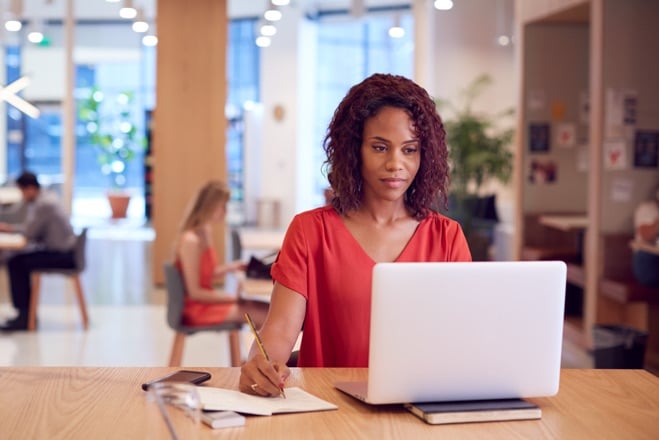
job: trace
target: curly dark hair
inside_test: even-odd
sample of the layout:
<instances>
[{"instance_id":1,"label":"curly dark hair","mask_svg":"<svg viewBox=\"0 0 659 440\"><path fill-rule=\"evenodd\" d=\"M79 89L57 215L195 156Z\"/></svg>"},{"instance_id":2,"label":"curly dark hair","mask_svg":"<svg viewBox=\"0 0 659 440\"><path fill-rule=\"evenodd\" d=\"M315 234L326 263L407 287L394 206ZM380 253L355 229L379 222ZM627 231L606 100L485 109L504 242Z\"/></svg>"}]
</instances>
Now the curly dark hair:
<instances>
[{"instance_id":1,"label":"curly dark hair","mask_svg":"<svg viewBox=\"0 0 659 440\"><path fill-rule=\"evenodd\" d=\"M388 74L374 74L350 89L335 111L327 130L323 145L327 157L323 165L324 171L334 192L331 204L341 215L359 207L362 203L363 191L361 169L362 165L361 150L365 121L374 116L384 107L395 107L406 111L412 120L416 136L419 141L421 157L419 170L405 197L406 206L411 215L419 220L427 216L430 211L435 211L441 206L446 207L449 178L448 152L445 140L445 131L441 119L436 110L434 102L426 91L411 80L401 76Z\"/></svg>"}]
</instances>

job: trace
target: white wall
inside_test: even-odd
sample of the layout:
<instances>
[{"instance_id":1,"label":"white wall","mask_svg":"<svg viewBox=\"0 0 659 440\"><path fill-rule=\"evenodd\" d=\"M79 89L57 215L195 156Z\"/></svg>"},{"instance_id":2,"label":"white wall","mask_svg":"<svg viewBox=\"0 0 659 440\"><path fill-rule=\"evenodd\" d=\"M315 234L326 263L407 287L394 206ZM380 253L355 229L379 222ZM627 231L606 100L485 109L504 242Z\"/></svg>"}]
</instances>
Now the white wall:
<instances>
[{"instance_id":1,"label":"white wall","mask_svg":"<svg viewBox=\"0 0 659 440\"><path fill-rule=\"evenodd\" d=\"M300 148L298 136L297 126L304 123L304 117L298 111L298 101L300 94L298 83L300 57L298 53L298 35L300 31L301 13L300 9L294 6L285 7L283 18L277 26L279 32L273 37L271 46L261 50L261 96L264 110L263 127L263 144L261 148L261 165L260 198L280 200L281 206L280 226L285 227L297 210L296 204L298 188L296 184L296 171L298 167L298 152ZM275 110L278 106L282 113L280 120L275 117Z\"/></svg>"},{"instance_id":2,"label":"white wall","mask_svg":"<svg viewBox=\"0 0 659 440\"><path fill-rule=\"evenodd\" d=\"M435 96L453 102L457 102L461 90L480 74L487 73L492 77L493 83L474 103L474 110L492 115L502 110L516 107L517 99L517 81L513 46L499 46L496 42L496 36L503 30L511 35L513 26L513 0L459 0L451 11L444 12L436 11L434 27L434 69L435 79L434 88ZM499 214L503 221L512 222L513 187L512 183L505 185L495 183L485 187L484 192L496 192ZM514 118L509 118L508 123L511 128L514 124ZM449 114L441 116L447 118Z\"/></svg>"},{"instance_id":3,"label":"white wall","mask_svg":"<svg viewBox=\"0 0 659 440\"><path fill-rule=\"evenodd\" d=\"M30 76L31 82L29 87L24 90L23 95L26 99L34 101L63 101L65 94L65 50L61 47L36 47L30 46L23 49L22 60L22 74ZM138 49L109 48L89 47L76 47L74 51L74 63L79 64L90 64L116 62L139 62L143 53Z\"/></svg>"}]
</instances>

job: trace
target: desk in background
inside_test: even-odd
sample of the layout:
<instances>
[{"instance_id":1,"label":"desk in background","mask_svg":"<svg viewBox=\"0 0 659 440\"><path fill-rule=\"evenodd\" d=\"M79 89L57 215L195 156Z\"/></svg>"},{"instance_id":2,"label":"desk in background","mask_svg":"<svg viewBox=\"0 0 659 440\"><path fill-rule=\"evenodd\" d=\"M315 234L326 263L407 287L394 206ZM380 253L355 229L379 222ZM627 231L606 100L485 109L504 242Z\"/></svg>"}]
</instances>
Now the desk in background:
<instances>
[{"instance_id":1,"label":"desk in background","mask_svg":"<svg viewBox=\"0 0 659 440\"><path fill-rule=\"evenodd\" d=\"M257 279L245 278L242 280L240 296L244 299L269 303L273 287L273 281L271 280Z\"/></svg>"},{"instance_id":2,"label":"desk in background","mask_svg":"<svg viewBox=\"0 0 659 440\"><path fill-rule=\"evenodd\" d=\"M274 229L248 228L241 228L239 232L242 248L246 250L275 251L281 248L286 230Z\"/></svg>"},{"instance_id":3,"label":"desk in background","mask_svg":"<svg viewBox=\"0 0 659 440\"><path fill-rule=\"evenodd\" d=\"M0 232L0 250L15 250L24 248L27 244L25 238L22 234L18 233L10 233Z\"/></svg>"},{"instance_id":4,"label":"desk in background","mask_svg":"<svg viewBox=\"0 0 659 440\"><path fill-rule=\"evenodd\" d=\"M243 299L269 303L273 286L273 280L247 278L244 273L235 272L227 274L224 281L223 289L231 294L235 294Z\"/></svg>"},{"instance_id":5,"label":"desk in background","mask_svg":"<svg viewBox=\"0 0 659 440\"><path fill-rule=\"evenodd\" d=\"M644 241L637 240L633 240L629 243L631 248L635 251L642 250L642 251L654 254L659 255L659 242L655 245Z\"/></svg>"},{"instance_id":6,"label":"desk in background","mask_svg":"<svg viewBox=\"0 0 659 440\"><path fill-rule=\"evenodd\" d=\"M11 205L22 201L22 192L18 187L14 186L0 186L0 205L6 206L7 205Z\"/></svg>"},{"instance_id":7,"label":"desk in background","mask_svg":"<svg viewBox=\"0 0 659 440\"><path fill-rule=\"evenodd\" d=\"M585 215L551 215L541 215L538 220L541 224L561 230L567 231L575 229L582 230L588 226L588 217Z\"/></svg>"},{"instance_id":8,"label":"desk in background","mask_svg":"<svg viewBox=\"0 0 659 440\"><path fill-rule=\"evenodd\" d=\"M319 397L338 405L339 409L334 411L266 416L248 416L245 427L223 429L216 432L202 425L201 438L263 438L274 439L317 438L391 439L396 438L502 438L548 438L567 439L614 438L659 439L659 378L643 370L562 370L559 395L549 398L528 399L542 407L542 418L538 420L429 426L398 405L368 406L336 390L332 383L341 380L364 380L367 374L367 369L294 369L286 386L298 386ZM2 411L2 437L14 439L42 438L55 439L124 438L146 439L146 414L150 407L139 384L177 369L171 368L12 367L1 367L0 372L0 407ZM209 386L237 388L240 368L200 368L213 373Z\"/></svg>"},{"instance_id":9,"label":"desk in background","mask_svg":"<svg viewBox=\"0 0 659 440\"><path fill-rule=\"evenodd\" d=\"M584 234L588 224L588 217L585 215L543 215L539 217L538 222L543 225L559 230L568 232L573 230L577 231L576 259L579 264L583 264L584 238Z\"/></svg>"}]
</instances>

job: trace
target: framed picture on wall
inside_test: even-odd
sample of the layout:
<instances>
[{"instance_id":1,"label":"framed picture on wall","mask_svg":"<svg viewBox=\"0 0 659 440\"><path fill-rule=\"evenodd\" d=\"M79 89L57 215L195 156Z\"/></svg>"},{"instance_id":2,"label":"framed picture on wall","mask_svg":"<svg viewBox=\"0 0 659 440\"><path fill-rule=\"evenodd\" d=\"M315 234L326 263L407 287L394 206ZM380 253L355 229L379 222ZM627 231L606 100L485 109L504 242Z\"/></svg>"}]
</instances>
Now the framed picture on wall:
<instances>
[{"instance_id":1,"label":"framed picture on wall","mask_svg":"<svg viewBox=\"0 0 659 440\"><path fill-rule=\"evenodd\" d=\"M550 125L547 123L530 123L529 128L529 151L533 153L534 152L548 152L550 148Z\"/></svg>"},{"instance_id":2,"label":"framed picture on wall","mask_svg":"<svg viewBox=\"0 0 659 440\"><path fill-rule=\"evenodd\" d=\"M635 134L634 145L634 167L643 168L656 168L659 164L659 131L641 130L637 130Z\"/></svg>"}]
</instances>

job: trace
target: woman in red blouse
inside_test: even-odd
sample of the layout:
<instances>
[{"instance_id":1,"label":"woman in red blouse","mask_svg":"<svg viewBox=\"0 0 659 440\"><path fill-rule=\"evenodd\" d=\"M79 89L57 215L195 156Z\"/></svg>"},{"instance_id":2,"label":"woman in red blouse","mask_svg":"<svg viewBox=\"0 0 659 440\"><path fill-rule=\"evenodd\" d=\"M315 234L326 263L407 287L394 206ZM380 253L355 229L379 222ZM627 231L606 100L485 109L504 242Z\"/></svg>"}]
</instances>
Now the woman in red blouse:
<instances>
[{"instance_id":1,"label":"woman in red blouse","mask_svg":"<svg viewBox=\"0 0 659 440\"><path fill-rule=\"evenodd\" d=\"M246 269L243 261L235 261L225 265L219 265L215 250L212 245L213 225L224 221L230 193L225 184L218 181L210 181L201 188L194 198L182 224L176 244L176 265L183 276L186 293L183 316L183 324L188 325L207 325L225 322L245 322L244 313L248 312L256 323L260 325L264 320L267 313L267 304L240 300L235 292L229 293L216 290L212 285L217 281L222 279L227 273Z\"/></svg>"},{"instance_id":2,"label":"woman in red blouse","mask_svg":"<svg viewBox=\"0 0 659 440\"><path fill-rule=\"evenodd\" d=\"M260 334L272 362L267 362L256 348L252 347L248 362L241 368L240 391L265 396L277 396L290 372L285 364L304 324L304 329L297 365L309 367L368 367L371 281L372 268L378 262L437 261L470 261L471 257L466 240L458 223L438 213L436 208L447 203L449 172L444 128L433 101L424 89L405 77L376 73L351 89L333 114L324 143L327 158L325 164L329 182L334 195L330 205L298 214L290 224L281 250L271 272L274 284L269 313Z\"/></svg>"}]
</instances>

